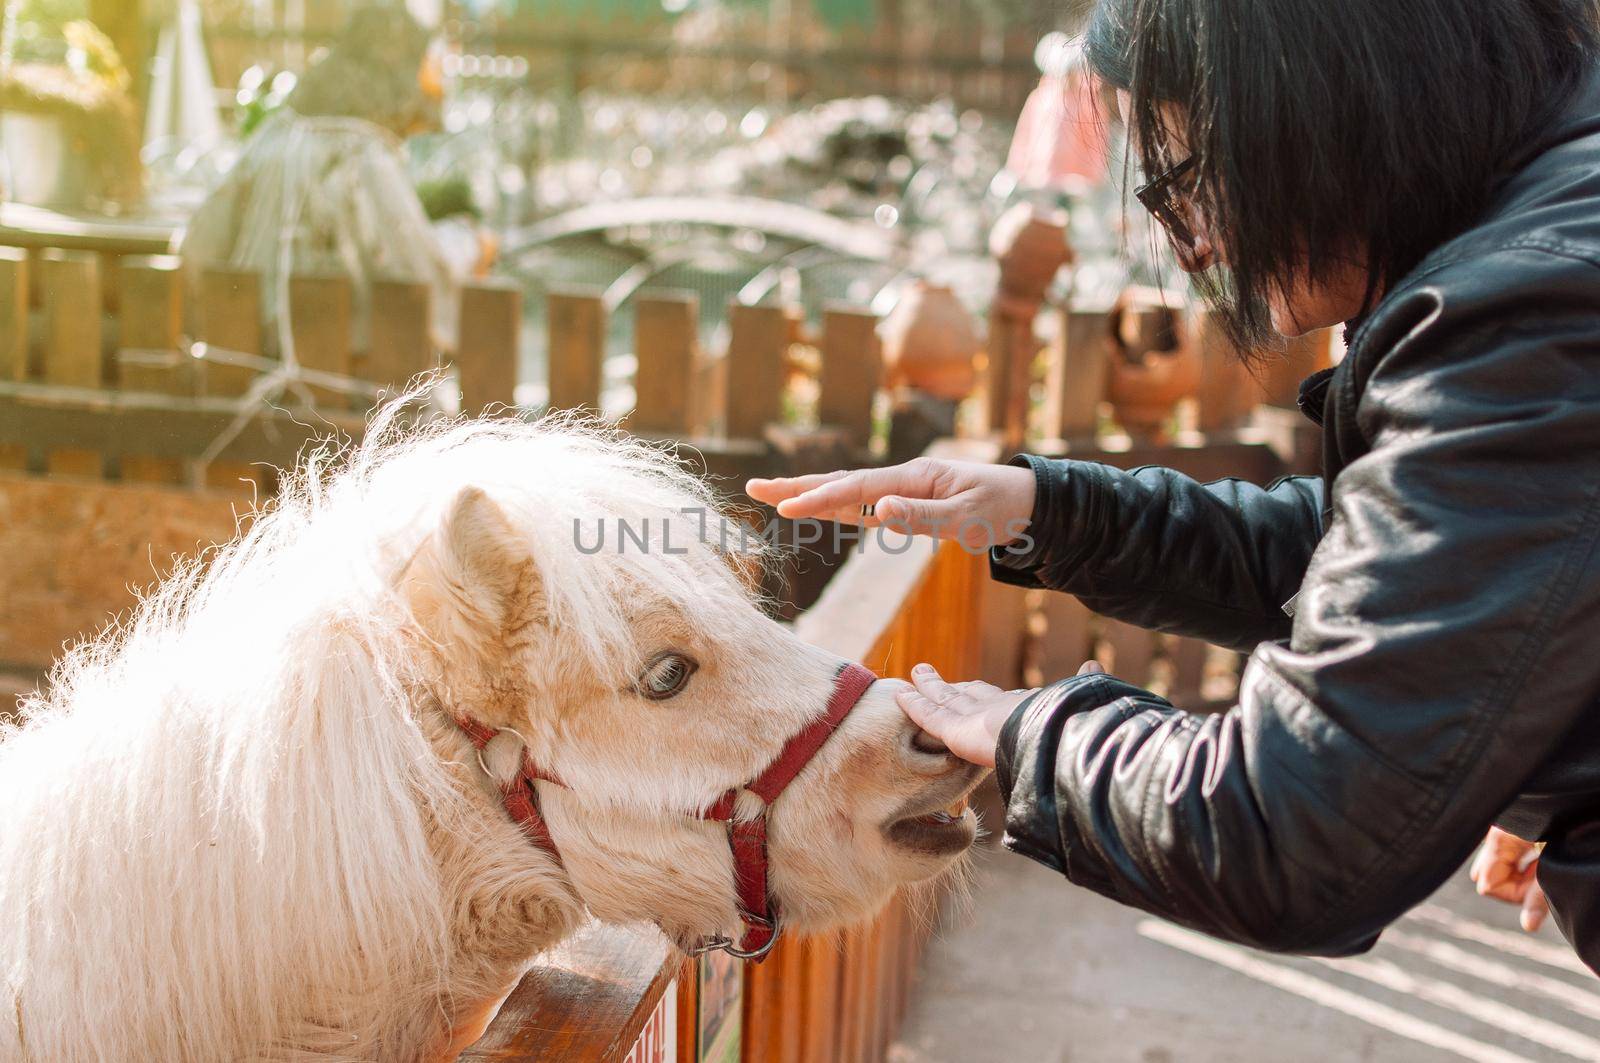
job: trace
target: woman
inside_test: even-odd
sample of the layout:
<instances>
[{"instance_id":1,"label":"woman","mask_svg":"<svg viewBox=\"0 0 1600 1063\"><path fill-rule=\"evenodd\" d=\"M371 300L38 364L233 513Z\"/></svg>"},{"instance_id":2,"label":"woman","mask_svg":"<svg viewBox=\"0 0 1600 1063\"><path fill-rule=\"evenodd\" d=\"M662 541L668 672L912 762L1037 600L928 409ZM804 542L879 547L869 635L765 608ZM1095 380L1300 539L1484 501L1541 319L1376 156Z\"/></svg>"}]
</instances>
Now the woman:
<instances>
[{"instance_id":1,"label":"woman","mask_svg":"<svg viewBox=\"0 0 1600 1063\"><path fill-rule=\"evenodd\" d=\"M1338 956L1368 949L1386 925L1434 891L1496 823L1511 836L1545 843L1534 865L1525 842L1494 847L1488 889L1525 897L1533 867L1559 925L1591 968L1600 965L1600 82L1591 0L1349 0L1336 4L1273 4L1242 0L1101 0L1087 42L1092 66L1121 89L1142 170L1157 177L1140 198L1167 227L1178 255L1246 342L1348 322L1349 354L1337 369L1305 382L1301 404L1324 427L1325 474L1259 488L1231 481L1203 486L1167 469L1121 470L1024 456L1001 468L938 462L750 485L785 515L848 518L875 504L876 520L949 535L966 520L1028 531L992 551L996 579L1073 593L1101 614L1251 652L1235 709L1201 718L1095 670L1030 693L947 682L923 666L901 704L924 727L968 759L995 764L1007 805L1005 844L1112 898L1224 938L1272 950Z\"/></svg>"},{"instance_id":2,"label":"woman","mask_svg":"<svg viewBox=\"0 0 1600 1063\"><path fill-rule=\"evenodd\" d=\"M454 347L459 286L485 259L478 240L444 242L440 229L430 223L402 157L400 138L430 124L440 88L428 57L430 35L400 7L367 7L357 9L327 53L307 71L284 105L252 133L242 156L189 222L181 251L189 268L218 267L255 272L262 277L262 313L270 335L280 343L290 335L287 277L292 273L335 274L351 278L355 305L353 345L359 353L367 348L371 283L382 277L427 283L433 290L434 343L443 348Z\"/></svg>"}]
</instances>

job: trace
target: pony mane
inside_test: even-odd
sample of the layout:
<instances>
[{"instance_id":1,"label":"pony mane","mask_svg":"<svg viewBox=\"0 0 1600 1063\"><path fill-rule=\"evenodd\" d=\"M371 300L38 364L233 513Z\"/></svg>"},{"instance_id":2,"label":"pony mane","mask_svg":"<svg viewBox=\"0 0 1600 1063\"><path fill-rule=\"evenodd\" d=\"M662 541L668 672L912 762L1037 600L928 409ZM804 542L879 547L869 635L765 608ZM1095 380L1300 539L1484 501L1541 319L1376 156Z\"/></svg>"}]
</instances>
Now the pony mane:
<instances>
[{"instance_id":1,"label":"pony mane","mask_svg":"<svg viewBox=\"0 0 1600 1063\"><path fill-rule=\"evenodd\" d=\"M641 590L680 605L683 617L710 631L748 607L749 597L734 572L694 528L725 514L709 489L660 448L561 415L540 421L439 419L413 428L399 424L407 396L377 413L360 445L318 447L230 544L189 562L104 633L70 651L53 670L47 690L23 701L20 723L0 729L0 1054L15 1043L38 1058L233 1058L275 1040L305 1037L272 1008L285 998L326 1001L316 1021L331 1030L370 1020L337 995L341 987L400 1008L425 1009L429 999L398 999L402 986L446 984L450 912L426 838L425 809L445 824L466 819L409 704L408 612L395 586L462 488L480 486L529 534L551 613L603 675L632 670L636 651L625 609ZM579 529L621 520L643 527L658 549L579 551ZM669 520L673 552L659 549Z\"/></svg>"}]
</instances>

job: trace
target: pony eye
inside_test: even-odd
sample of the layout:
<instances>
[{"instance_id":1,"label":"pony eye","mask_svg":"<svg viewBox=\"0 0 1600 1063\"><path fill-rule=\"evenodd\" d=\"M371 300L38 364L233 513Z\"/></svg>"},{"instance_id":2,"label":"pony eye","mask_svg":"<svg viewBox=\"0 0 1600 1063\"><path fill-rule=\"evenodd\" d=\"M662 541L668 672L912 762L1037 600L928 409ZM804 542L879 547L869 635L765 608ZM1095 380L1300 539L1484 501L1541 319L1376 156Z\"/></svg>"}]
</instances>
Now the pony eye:
<instances>
[{"instance_id":1,"label":"pony eye","mask_svg":"<svg viewBox=\"0 0 1600 1063\"><path fill-rule=\"evenodd\" d=\"M664 700L678 694L685 686L697 667L696 663L688 657L674 653L666 653L655 658L646 668L638 683L638 692L649 700Z\"/></svg>"}]
</instances>

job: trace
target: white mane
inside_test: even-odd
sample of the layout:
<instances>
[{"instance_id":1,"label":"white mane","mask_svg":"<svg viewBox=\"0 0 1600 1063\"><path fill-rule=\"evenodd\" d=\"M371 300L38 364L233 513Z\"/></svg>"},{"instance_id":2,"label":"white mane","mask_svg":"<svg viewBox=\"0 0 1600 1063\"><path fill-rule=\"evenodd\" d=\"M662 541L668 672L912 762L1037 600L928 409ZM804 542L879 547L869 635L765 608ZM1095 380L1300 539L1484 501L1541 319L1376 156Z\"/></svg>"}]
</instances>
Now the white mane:
<instances>
[{"instance_id":1,"label":"white mane","mask_svg":"<svg viewBox=\"0 0 1600 1063\"><path fill-rule=\"evenodd\" d=\"M0 731L0 1058L236 1058L292 1017L273 1014L273 1001L300 997L266 981L274 972L327 1001L324 1024L348 1025L336 989L355 987L370 999L447 981L447 895L426 844L422 808L455 800L407 702L406 610L395 590L397 578L463 486L482 486L531 537L551 612L601 666L630 668L633 649L624 608L640 586L685 605L685 616L714 630L745 597L732 573L704 548L681 555L607 549L591 556L572 548L575 519L590 539L597 519L658 522L690 505L716 512L708 490L655 448L561 420L442 422L402 433L389 409L376 420L365 442L335 463L328 452L312 457L238 539L164 584L115 628L73 651L55 667L48 692L24 702L22 725ZM129 1043L129 1030L147 1031L149 1042Z\"/></svg>"}]
</instances>

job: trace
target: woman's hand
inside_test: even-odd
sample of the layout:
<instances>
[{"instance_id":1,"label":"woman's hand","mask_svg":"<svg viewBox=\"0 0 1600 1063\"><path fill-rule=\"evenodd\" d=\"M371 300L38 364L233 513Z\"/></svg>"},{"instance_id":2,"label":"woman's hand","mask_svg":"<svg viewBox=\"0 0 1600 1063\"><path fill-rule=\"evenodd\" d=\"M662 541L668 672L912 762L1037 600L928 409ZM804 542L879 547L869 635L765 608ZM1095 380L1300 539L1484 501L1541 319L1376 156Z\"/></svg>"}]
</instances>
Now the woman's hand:
<instances>
[{"instance_id":1,"label":"woman's hand","mask_svg":"<svg viewBox=\"0 0 1600 1063\"><path fill-rule=\"evenodd\" d=\"M753 499L776 506L780 515L790 519L814 518L870 527L885 526L898 531L960 541L974 550L1007 545L1026 533L1034 509L1035 481L1032 471L1022 468L928 458L919 458L898 466L769 480L751 479L745 488ZM876 507L871 517L862 516L864 506Z\"/></svg>"},{"instance_id":2,"label":"woman's hand","mask_svg":"<svg viewBox=\"0 0 1600 1063\"><path fill-rule=\"evenodd\" d=\"M1548 903L1536 877L1539 850L1538 846L1492 826L1483 844L1470 866L1469 874L1481 895L1521 906L1520 920L1521 928L1530 933L1537 932L1548 914Z\"/></svg>"},{"instance_id":3,"label":"woman's hand","mask_svg":"<svg viewBox=\"0 0 1600 1063\"><path fill-rule=\"evenodd\" d=\"M932 666L920 663L912 671L913 688L896 693L897 703L920 728L941 741L958 757L984 767L994 768L996 746L1000 731L1015 710L1034 690L1003 691L985 682L946 683ZM1079 675L1103 672L1097 662L1089 661L1079 670Z\"/></svg>"}]
</instances>

